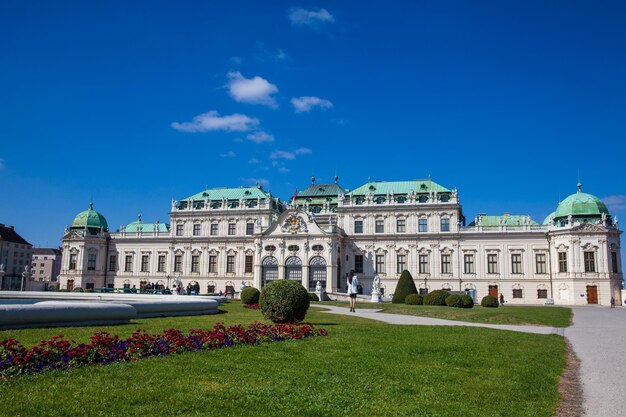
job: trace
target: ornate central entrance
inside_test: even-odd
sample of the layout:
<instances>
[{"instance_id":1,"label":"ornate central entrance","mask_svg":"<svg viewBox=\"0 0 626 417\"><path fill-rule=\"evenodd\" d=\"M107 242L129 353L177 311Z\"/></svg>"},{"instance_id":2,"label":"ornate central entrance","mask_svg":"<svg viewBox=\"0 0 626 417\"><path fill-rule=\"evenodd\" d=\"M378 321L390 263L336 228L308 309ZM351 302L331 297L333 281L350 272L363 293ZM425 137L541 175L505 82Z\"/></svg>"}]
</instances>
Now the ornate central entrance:
<instances>
[{"instance_id":1,"label":"ornate central entrance","mask_svg":"<svg viewBox=\"0 0 626 417\"><path fill-rule=\"evenodd\" d=\"M308 283L309 291L315 291L315 287L319 281L323 289L326 289L327 271L326 266L326 262L324 258L320 256L315 256L317 257L312 258L309 264L309 276Z\"/></svg>"},{"instance_id":2,"label":"ornate central entrance","mask_svg":"<svg viewBox=\"0 0 626 417\"><path fill-rule=\"evenodd\" d=\"M285 263L285 278L291 280L302 282L302 263L300 259L296 256L292 256L287 259Z\"/></svg>"},{"instance_id":3,"label":"ornate central entrance","mask_svg":"<svg viewBox=\"0 0 626 417\"><path fill-rule=\"evenodd\" d=\"M263 287L272 281L278 279L278 261L274 256L269 256L264 259L262 263L262 279L261 286Z\"/></svg>"}]
</instances>

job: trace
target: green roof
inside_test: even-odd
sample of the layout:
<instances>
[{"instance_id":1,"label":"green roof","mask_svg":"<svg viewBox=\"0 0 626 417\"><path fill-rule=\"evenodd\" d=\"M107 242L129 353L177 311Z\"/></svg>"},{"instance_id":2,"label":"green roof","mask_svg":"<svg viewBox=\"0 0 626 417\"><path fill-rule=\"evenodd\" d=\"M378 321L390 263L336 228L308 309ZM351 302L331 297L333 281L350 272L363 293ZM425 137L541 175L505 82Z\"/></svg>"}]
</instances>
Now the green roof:
<instances>
[{"instance_id":1,"label":"green roof","mask_svg":"<svg viewBox=\"0 0 626 417\"><path fill-rule=\"evenodd\" d=\"M507 226L518 226L525 225L526 218L530 216L522 215L515 215L505 214L501 216L493 216L482 214L478 216L480 219L480 226L490 227L506 225ZM530 222L531 225L539 225L535 221L531 219ZM468 225L471 226L477 226L474 220Z\"/></svg>"},{"instance_id":2,"label":"green roof","mask_svg":"<svg viewBox=\"0 0 626 417\"><path fill-rule=\"evenodd\" d=\"M135 233L141 230L141 232L146 233L152 233L156 231L167 233L169 230L169 225L167 224L158 222L154 223L146 223L141 220L141 215L139 215L137 220L128 224L125 228L125 232L131 233Z\"/></svg>"},{"instance_id":3,"label":"green roof","mask_svg":"<svg viewBox=\"0 0 626 417\"><path fill-rule=\"evenodd\" d=\"M107 230L108 228L108 224L104 216L98 212L93 209L93 203L90 203L89 209L82 212L77 215L74 219L69 229L79 229L90 228L88 229Z\"/></svg>"},{"instance_id":4,"label":"green roof","mask_svg":"<svg viewBox=\"0 0 626 417\"><path fill-rule=\"evenodd\" d=\"M264 191L261 186L254 186L250 187L228 188L219 188L207 189L203 191L186 198L180 201L202 201L207 199L212 200L238 200L243 199L272 198L271 194Z\"/></svg>"},{"instance_id":5,"label":"green roof","mask_svg":"<svg viewBox=\"0 0 626 417\"><path fill-rule=\"evenodd\" d=\"M299 199L302 198L336 197L337 198L339 194L345 194L346 190L342 187L335 183L331 184L313 184L304 190L300 191L297 195Z\"/></svg>"},{"instance_id":6,"label":"green roof","mask_svg":"<svg viewBox=\"0 0 626 417\"><path fill-rule=\"evenodd\" d=\"M450 190L440 185L429 179L425 180L399 181L389 182L377 181L371 182L371 181L359 187L352 191L352 195L364 195L370 192L376 195L387 195L388 193L399 194L407 194L412 191L418 194L421 193L429 193L430 191L443 192L450 192Z\"/></svg>"},{"instance_id":7,"label":"green roof","mask_svg":"<svg viewBox=\"0 0 626 417\"><path fill-rule=\"evenodd\" d=\"M609 212L605 204L598 198L590 194L582 192L582 186L579 182L577 192L569 196L559 204L555 212L555 217L556 219L567 217L571 215L574 217L600 217L603 213L608 215Z\"/></svg>"},{"instance_id":8,"label":"green roof","mask_svg":"<svg viewBox=\"0 0 626 417\"><path fill-rule=\"evenodd\" d=\"M542 224L545 225L549 225L554 218L556 212L552 212L545 218Z\"/></svg>"}]
</instances>

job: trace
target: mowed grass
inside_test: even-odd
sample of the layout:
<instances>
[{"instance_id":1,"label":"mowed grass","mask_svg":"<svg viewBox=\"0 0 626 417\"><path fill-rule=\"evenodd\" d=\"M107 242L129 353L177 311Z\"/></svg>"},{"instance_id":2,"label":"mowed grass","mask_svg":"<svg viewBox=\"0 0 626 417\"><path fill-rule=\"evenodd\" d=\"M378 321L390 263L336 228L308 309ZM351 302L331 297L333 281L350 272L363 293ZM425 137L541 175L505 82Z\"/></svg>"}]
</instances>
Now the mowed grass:
<instances>
[{"instance_id":1,"label":"mowed grass","mask_svg":"<svg viewBox=\"0 0 626 417\"><path fill-rule=\"evenodd\" d=\"M552 416L558 403L557 382L565 363L565 343L561 336L527 334L487 329L457 327L395 326L349 316L330 315L312 308L306 320L328 330L330 336L304 340L175 355L129 363L100 366L14 378L0 382L0 416L365 416ZM246 323L261 319L260 312L245 309L238 303L230 303L222 307L224 313L220 315L139 320L134 324L105 328L124 337L139 327L152 331L173 327L184 329L212 326L213 322ZM84 340L100 327L1 331L0 338L13 337L32 343L61 331L71 338Z\"/></svg>"},{"instance_id":2,"label":"mowed grass","mask_svg":"<svg viewBox=\"0 0 626 417\"><path fill-rule=\"evenodd\" d=\"M381 303L357 303L357 309L378 309L385 313L421 316L451 320L496 324L533 325L540 325L556 327L568 327L571 323L572 313L571 308L551 306L513 306L507 305L496 308L486 308L476 305L470 309L453 308L444 306L427 306ZM349 307L349 302L330 302L318 303Z\"/></svg>"}]
</instances>

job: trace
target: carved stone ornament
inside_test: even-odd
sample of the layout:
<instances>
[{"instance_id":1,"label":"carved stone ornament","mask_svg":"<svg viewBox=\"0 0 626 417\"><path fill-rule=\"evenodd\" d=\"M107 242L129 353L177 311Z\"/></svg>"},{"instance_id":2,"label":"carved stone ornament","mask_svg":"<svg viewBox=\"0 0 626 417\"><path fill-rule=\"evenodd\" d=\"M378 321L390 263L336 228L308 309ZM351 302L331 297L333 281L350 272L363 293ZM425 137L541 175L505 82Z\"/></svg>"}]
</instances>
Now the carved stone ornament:
<instances>
[{"instance_id":1,"label":"carved stone ornament","mask_svg":"<svg viewBox=\"0 0 626 417\"><path fill-rule=\"evenodd\" d=\"M596 225L589 223L583 223L578 229L579 231L584 232L605 232L606 230L604 227Z\"/></svg>"},{"instance_id":2,"label":"carved stone ornament","mask_svg":"<svg viewBox=\"0 0 626 417\"><path fill-rule=\"evenodd\" d=\"M301 217L299 217L296 213L292 213L294 214L289 215L282 226L281 230L284 232L288 232L293 234L300 233L304 233L308 232L306 224Z\"/></svg>"}]
</instances>

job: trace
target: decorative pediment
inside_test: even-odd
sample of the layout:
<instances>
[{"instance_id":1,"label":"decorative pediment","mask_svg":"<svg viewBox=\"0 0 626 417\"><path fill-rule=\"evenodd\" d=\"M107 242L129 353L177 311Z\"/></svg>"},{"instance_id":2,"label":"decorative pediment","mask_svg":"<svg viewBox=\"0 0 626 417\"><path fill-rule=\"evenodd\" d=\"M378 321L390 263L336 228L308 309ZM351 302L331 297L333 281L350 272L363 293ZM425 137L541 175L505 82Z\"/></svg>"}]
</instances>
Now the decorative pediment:
<instances>
[{"instance_id":1,"label":"decorative pediment","mask_svg":"<svg viewBox=\"0 0 626 417\"><path fill-rule=\"evenodd\" d=\"M228 255L232 256L237 254L237 251L231 248L227 251L227 255Z\"/></svg>"},{"instance_id":2,"label":"decorative pediment","mask_svg":"<svg viewBox=\"0 0 626 417\"><path fill-rule=\"evenodd\" d=\"M584 223L579 226L577 226L572 229L573 231L586 232L605 232L608 230L604 227L596 224L588 223Z\"/></svg>"},{"instance_id":3,"label":"decorative pediment","mask_svg":"<svg viewBox=\"0 0 626 417\"><path fill-rule=\"evenodd\" d=\"M308 229L306 224L302 218L298 214L294 212L287 217L283 223L281 227L281 232L288 232L293 234L300 233L307 233Z\"/></svg>"},{"instance_id":4,"label":"decorative pediment","mask_svg":"<svg viewBox=\"0 0 626 417\"><path fill-rule=\"evenodd\" d=\"M245 249L245 254L249 256L254 255L255 251L252 249L247 249L246 251Z\"/></svg>"},{"instance_id":5,"label":"decorative pediment","mask_svg":"<svg viewBox=\"0 0 626 417\"><path fill-rule=\"evenodd\" d=\"M557 246L556 247L557 251L560 252L566 252L568 250L569 246L566 246L566 245L562 243Z\"/></svg>"},{"instance_id":6,"label":"decorative pediment","mask_svg":"<svg viewBox=\"0 0 626 417\"><path fill-rule=\"evenodd\" d=\"M91 247L87 249L87 252L90 254L96 254L98 253L98 249L93 247Z\"/></svg>"},{"instance_id":7,"label":"decorative pediment","mask_svg":"<svg viewBox=\"0 0 626 417\"><path fill-rule=\"evenodd\" d=\"M173 252L177 255L183 255L184 253L184 251L179 248L177 249Z\"/></svg>"},{"instance_id":8,"label":"decorative pediment","mask_svg":"<svg viewBox=\"0 0 626 417\"><path fill-rule=\"evenodd\" d=\"M598 248L598 246L591 244L593 243L587 242L586 244L581 246L581 248L585 251L596 251Z\"/></svg>"},{"instance_id":9,"label":"decorative pediment","mask_svg":"<svg viewBox=\"0 0 626 417\"><path fill-rule=\"evenodd\" d=\"M418 248L418 253L424 255L426 255L430 253L431 251L429 248L423 247L419 249Z\"/></svg>"},{"instance_id":10,"label":"decorative pediment","mask_svg":"<svg viewBox=\"0 0 626 417\"><path fill-rule=\"evenodd\" d=\"M408 254L408 250L405 249L401 247L402 248L397 249L396 253L400 255L406 255Z\"/></svg>"},{"instance_id":11,"label":"decorative pediment","mask_svg":"<svg viewBox=\"0 0 626 417\"><path fill-rule=\"evenodd\" d=\"M377 248L375 251L375 253L379 255L383 255L387 253L387 250L386 250L382 248Z\"/></svg>"},{"instance_id":12,"label":"decorative pediment","mask_svg":"<svg viewBox=\"0 0 626 417\"><path fill-rule=\"evenodd\" d=\"M216 256L219 254L219 250L218 252L216 249L212 249L208 251L209 255Z\"/></svg>"},{"instance_id":13,"label":"decorative pediment","mask_svg":"<svg viewBox=\"0 0 626 417\"><path fill-rule=\"evenodd\" d=\"M192 255L196 255L196 256L201 254L201 251L197 249L194 249L191 251Z\"/></svg>"},{"instance_id":14,"label":"decorative pediment","mask_svg":"<svg viewBox=\"0 0 626 417\"><path fill-rule=\"evenodd\" d=\"M79 250L77 248L73 247L69 250L71 254L78 254L79 252Z\"/></svg>"},{"instance_id":15,"label":"decorative pediment","mask_svg":"<svg viewBox=\"0 0 626 417\"><path fill-rule=\"evenodd\" d=\"M441 249L441 253L444 254L450 254L454 251L453 250L447 247L445 247Z\"/></svg>"}]
</instances>

